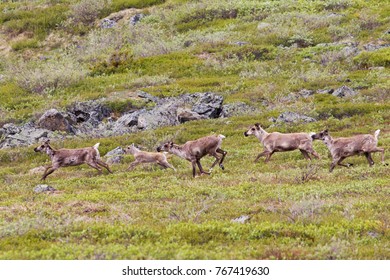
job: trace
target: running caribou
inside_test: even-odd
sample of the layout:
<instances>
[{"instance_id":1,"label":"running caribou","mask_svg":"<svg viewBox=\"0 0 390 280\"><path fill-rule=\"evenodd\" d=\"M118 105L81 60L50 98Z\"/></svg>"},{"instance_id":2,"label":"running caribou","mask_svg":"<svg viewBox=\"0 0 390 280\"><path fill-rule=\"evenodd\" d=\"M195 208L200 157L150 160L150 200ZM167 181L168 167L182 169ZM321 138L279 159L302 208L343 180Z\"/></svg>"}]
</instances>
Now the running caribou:
<instances>
[{"instance_id":1,"label":"running caribou","mask_svg":"<svg viewBox=\"0 0 390 280\"><path fill-rule=\"evenodd\" d=\"M131 170L137 165L143 163L156 163L164 168L170 168L176 171L176 170L172 165L168 163L166 156L164 153L155 153L142 151L139 149L133 144L124 149L125 153L129 153L133 155L135 159L130 165L127 170Z\"/></svg>"},{"instance_id":2,"label":"running caribou","mask_svg":"<svg viewBox=\"0 0 390 280\"><path fill-rule=\"evenodd\" d=\"M92 147L83 148L77 149L62 149L54 150L50 145L50 140L46 140L44 143L34 149L35 152L42 152L47 154L51 159L51 164L46 167L43 175L41 180L45 180L47 176L54 172L56 170L61 167L75 166L83 164L86 164L102 173L101 166L107 169L111 174L112 172L107 164L100 159L100 154L98 149L99 143L96 144Z\"/></svg>"},{"instance_id":3,"label":"running caribou","mask_svg":"<svg viewBox=\"0 0 390 280\"><path fill-rule=\"evenodd\" d=\"M378 138L380 131L379 129L375 131L374 135L368 134L363 134L352 136L353 137L333 138L331 137L327 129L312 136L315 139L321 139L325 143L329 150L331 154L332 158L332 162L330 166L330 172L332 172L336 165L347 167L351 166L353 164L342 164L341 162L346 158L355 155L364 154L370 166L375 165L370 153L381 152L381 160L384 164L384 149L377 147L378 142Z\"/></svg>"},{"instance_id":4,"label":"running caribou","mask_svg":"<svg viewBox=\"0 0 390 280\"><path fill-rule=\"evenodd\" d=\"M192 164L193 177L197 176L196 175L196 165L198 166L201 175L204 174L210 175L213 167L218 163L221 169L224 170L223 162L227 152L221 149L222 140L226 137L221 134L217 136L216 135L208 136L195 140L189 141L182 145L177 145L170 141L170 142L165 143L157 148L157 152L164 151L174 154L191 162ZM204 171L200 162L200 159L207 155L215 157L215 161L210 168L209 172ZM222 155L221 158L218 154Z\"/></svg>"},{"instance_id":5,"label":"running caribou","mask_svg":"<svg viewBox=\"0 0 390 280\"><path fill-rule=\"evenodd\" d=\"M311 160L310 154L311 154L318 159L321 157L313 150L312 144L314 138L311 137L316 133L291 133L285 134L277 132L268 133L261 127L258 122L247 131L243 133L245 137L253 135L261 142L265 150L257 156L254 162L258 161L260 157L264 156L266 157L265 162L268 162L273 154L273 153L278 152L284 152L299 149L304 156L307 160Z\"/></svg>"}]
</instances>

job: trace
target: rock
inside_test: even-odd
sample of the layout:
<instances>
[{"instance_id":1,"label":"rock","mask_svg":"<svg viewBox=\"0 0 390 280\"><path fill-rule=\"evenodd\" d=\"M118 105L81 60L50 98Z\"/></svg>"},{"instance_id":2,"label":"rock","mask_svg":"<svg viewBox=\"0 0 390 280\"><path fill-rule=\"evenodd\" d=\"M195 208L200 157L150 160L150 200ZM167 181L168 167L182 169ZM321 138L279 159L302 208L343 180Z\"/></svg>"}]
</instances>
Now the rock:
<instances>
[{"instance_id":1,"label":"rock","mask_svg":"<svg viewBox=\"0 0 390 280\"><path fill-rule=\"evenodd\" d=\"M285 112L278 116L278 117L276 120L277 123L282 123L280 122L287 123L298 123L302 122L305 123L318 121L316 119L303 115L297 113L291 112Z\"/></svg>"},{"instance_id":2,"label":"rock","mask_svg":"<svg viewBox=\"0 0 390 280\"><path fill-rule=\"evenodd\" d=\"M74 131L67 120L64 115L55 109L50 109L43 114L38 121L37 124L38 127L53 131L59 131L72 132Z\"/></svg>"},{"instance_id":3,"label":"rock","mask_svg":"<svg viewBox=\"0 0 390 280\"><path fill-rule=\"evenodd\" d=\"M178 110L186 110L192 114L192 118L198 115L202 118L218 118L222 110L223 97L210 92L205 93L186 94L178 97L166 98L158 100L158 104L150 110L140 114L138 117L138 123L137 125L138 129L153 129L164 126L171 126L179 124L178 115ZM192 105L191 109L187 108Z\"/></svg>"},{"instance_id":4,"label":"rock","mask_svg":"<svg viewBox=\"0 0 390 280\"><path fill-rule=\"evenodd\" d=\"M227 117L238 116L242 115L247 114L257 113L259 110L251 106L250 106L243 102L235 102L237 103L232 103L224 105L223 104L222 111L220 117Z\"/></svg>"},{"instance_id":5,"label":"rock","mask_svg":"<svg viewBox=\"0 0 390 280\"><path fill-rule=\"evenodd\" d=\"M137 97L145 99L150 102L158 103L160 99L160 98L154 96L146 92L142 91L140 91L140 90L136 92L137 96Z\"/></svg>"},{"instance_id":6,"label":"rock","mask_svg":"<svg viewBox=\"0 0 390 280\"><path fill-rule=\"evenodd\" d=\"M197 113L190 110L186 108L178 108L177 111L177 117L179 122L181 123L185 123L185 122L197 120L204 119L204 117L203 117Z\"/></svg>"},{"instance_id":7,"label":"rock","mask_svg":"<svg viewBox=\"0 0 390 280\"><path fill-rule=\"evenodd\" d=\"M343 86L335 90L332 94L334 96L342 98L345 97L349 97L354 96L358 94L359 93L350 88L346 86Z\"/></svg>"},{"instance_id":8,"label":"rock","mask_svg":"<svg viewBox=\"0 0 390 280\"><path fill-rule=\"evenodd\" d=\"M332 94L334 91L334 89L318 89L316 92L316 93L321 94Z\"/></svg>"},{"instance_id":9,"label":"rock","mask_svg":"<svg viewBox=\"0 0 390 280\"><path fill-rule=\"evenodd\" d=\"M38 185L34 188L34 192L36 193L49 192L53 192L57 191L56 189L48 185L45 185L41 184L43 185Z\"/></svg>"},{"instance_id":10,"label":"rock","mask_svg":"<svg viewBox=\"0 0 390 280\"><path fill-rule=\"evenodd\" d=\"M154 129L159 127L176 125L179 123L177 117L177 113L178 104L174 102L167 102L167 103L159 105L150 110L140 114L138 118L137 128L142 130L147 129Z\"/></svg>"},{"instance_id":11,"label":"rock","mask_svg":"<svg viewBox=\"0 0 390 280\"><path fill-rule=\"evenodd\" d=\"M130 18L130 24L134 26L135 25L143 18L145 17L145 15L141 13L138 13L136 14Z\"/></svg>"},{"instance_id":12,"label":"rock","mask_svg":"<svg viewBox=\"0 0 390 280\"><path fill-rule=\"evenodd\" d=\"M148 129L154 129L158 127L177 125L184 122L194 120L220 117L223 107L223 97L210 92L203 93L187 94L177 97L161 98L155 97L145 92L140 91L133 94L132 98L141 98L154 103L152 109L136 109L123 115L116 120L111 117L111 111L109 107L104 104L105 100L95 100L84 102L77 102L68 107L66 113L61 113L54 109L49 110L39 119L37 127L32 122L22 126L18 126L11 124L6 124L0 130L0 149L3 148L30 145L37 142L42 138L47 138L64 137L60 134L52 132L56 130L71 132L81 137L106 137L131 133L141 130ZM225 113L228 115L240 114L247 110L253 110L243 103L225 107Z\"/></svg>"},{"instance_id":13,"label":"rock","mask_svg":"<svg viewBox=\"0 0 390 280\"><path fill-rule=\"evenodd\" d=\"M206 92L206 93L200 95L200 97L197 102L193 105L192 110L192 111L204 116L208 118L217 118L221 115L222 109L223 97L210 92Z\"/></svg>"},{"instance_id":14,"label":"rock","mask_svg":"<svg viewBox=\"0 0 390 280\"><path fill-rule=\"evenodd\" d=\"M238 41L233 43L236 45L241 46L249 44L248 42L242 41Z\"/></svg>"},{"instance_id":15,"label":"rock","mask_svg":"<svg viewBox=\"0 0 390 280\"><path fill-rule=\"evenodd\" d=\"M315 94L315 91L311 90L303 89L299 91L298 94L302 97L307 98Z\"/></svg>"},{"instance_id":16,"label":"rock","mask_svg":"<svg viewBox=\"0 0 390 280\"><path fill-rule=\"evenodd\" d=\"M142 110L141 110L126 114L120 117L116 122L116 124L127 127L136 126L138 123L138 119L139 115L147 111L144 109Z\"/></svg>"},{"instance_id":17,"label":"rock","mask_svg":"<svg viewBox=\"0 0 390 280\"><path fill-rule=\"evenodd\" d=\"M46 169L44 166L40 166L29 170L28 174L29 173L31 175L37 174L41 174L41 173L43 174Z\"/></svg>"},{"instance_id":18,"label":"rock","mask_svg":"<svg viewBox=\"0 0 390 280\"><path fill-rule=\"evenodd\" d=\"M77 102L68 107L68 113L73 114L74 118L77 123L88 122L94 127L98 126L103 119L110 116L111 112L110 108L103 104L102 100L93 100L91 101L81 102Z\"/></svg>"},{"instance_id":19,"label":"rock","mask_svg":"<svg viewBox=\"0 0 390 280\"><path fill-rule=\"evenodd\" d=\"M369 51L375 51L379 49L389 47L390 45L390 44L388 44L384 42L378 42L376 43L373 42L369 43L363 46L364 50Z\"/></svg>"},{"instance_id":20,"label":"rock","mask_svg":"<svg viewBox=\"0 0 390 280\"><path fill-rule=\"evenodd\" d=\"M121 163L123 159L123 154L124 156L125 152L121 147L117 147L109 152L103 157L107 159L106 162L108 164L117 164Z\"/></svg>"},{"instance_id":21,"label":"rock","mask_svg":"<svg viewBox=\"0 0 390 280\"><path fill-rule=\"evenodd\" d=\"M244 216L241 216L237 218L231 220L231 222L235 223L239 223L243 224L248 221L249 221L251 217L246 215L242 215Z\"/></svg>"},{"instance_id":22,"label":"rock","mask_svg":"<svg viewBox=\"0 0 390 280\"><path fill-rule=\"evenodd\" d=\"M264 22L260 22L257 26L257 28L259 31L267 29L271 27L271 24L269 23Z\"/></svg>"},{"instance_id":23,"label":"rock","mask_svg":"<svg viewBox=\"0 0 390 280\"><path fill-rule=\"evenodd\" d=\"M8 124L4 124L2 129L3 133L3 134L7 135L8 133L8 135L12 135L16 134L20 132L20 128L16 126L17 125L10 123L6 123Z\"/></svg>"},{"instance_id":24,"label":"rock","mask_svg":"<svg viewBox=\"0 0 390 280\"><path fill-rule=\"evenodd\" d=\"M6 129L2 128L3 139L0 143L0 149L5 148L10 148L20 146L27 146L33 144L37 142L42 138L46 138L51 136L51 131L45 129L37 128L33 125L35 124L31 122L19 127L12 124L5 125Z\"/></svg>"},{"instance_id":25,"label":"rock","mask_svg":"<svg viewBox=\"0 0 390 280\"><path fill-rule=\"evenodd\" d=\"M360 51L358 47L354 45L350 46L347 46L342 49L339 53L344 57L349 57L357 55Z\"/></svg>"},{"instance_id":26,"label":"rock","mask_svg":"<svg viewBox=\"0 0 390 280\"><path fill-rule=\"evenodd\" d=\"M100 24L100 27L104 29L107 29L115 27L116 23L116 21L106 18L105 19L104 18Z\"/></svg>"}]
</instances>

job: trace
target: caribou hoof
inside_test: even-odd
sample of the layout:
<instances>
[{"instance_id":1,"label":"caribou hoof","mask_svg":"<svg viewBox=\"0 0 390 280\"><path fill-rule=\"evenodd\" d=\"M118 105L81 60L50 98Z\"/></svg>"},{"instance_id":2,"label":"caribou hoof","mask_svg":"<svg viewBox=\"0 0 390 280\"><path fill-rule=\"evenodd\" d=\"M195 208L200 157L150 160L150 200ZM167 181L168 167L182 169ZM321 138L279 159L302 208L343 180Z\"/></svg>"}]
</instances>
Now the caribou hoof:
<instances>
[{"instance_id":1,"label":"caribou hoof","mask_svg":"<svg viewBox=\"0 0 390 280\"><path fill-rule=\"evenodd\" d=\"M221 164L219 165L222 170L226 169L225 168L223 164Z\"/></svg>"},{"instance_id":2,"label":"caribou hoof","mask_svg":"<svg viewBox=\"0 0 390 280\"><path fill-rule=\"evenodd\" d=\"M347 164L348 167L352 167L354 165L351 163L347 163Z\"/></svg>"}]
</instances>

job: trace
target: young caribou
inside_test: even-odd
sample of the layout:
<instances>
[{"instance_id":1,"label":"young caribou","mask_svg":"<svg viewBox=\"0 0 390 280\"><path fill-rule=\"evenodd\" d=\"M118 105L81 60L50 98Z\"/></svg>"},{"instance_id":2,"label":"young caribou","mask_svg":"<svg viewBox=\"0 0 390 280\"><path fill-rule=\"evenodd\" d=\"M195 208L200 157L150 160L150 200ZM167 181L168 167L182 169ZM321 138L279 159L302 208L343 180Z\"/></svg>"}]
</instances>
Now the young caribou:
<instances>
[{"instance_id":1,"label":"young caribou","mask_svg":"<svg viewBox=\"0 0 390 280\"><path fill-rule=\"evenodd\" d=\"M133 144L124 149L125 153L129 153L133 155L135 157L135 161L131 163L127 170L131 170L137 165L143 163L156 163L164 168L170 168L174 170L176 173L176 170L172 165L168 163L166 156L164 153L158 153L146 152L142 151Z\"/></svg>"},{"instance_id":2,"label":"young caribou","mask_svg":"<svg viewBox=\"0 0 390 280\"><path fill-rule=\"evenodd\" d=\"M332 172L336 165L347 167L351 166L353 164L342 164L341 162L346 158L351 156L360 154L364 154L370 166L375 165L370 153L381 152L381 160L384 164L384 149L377 147L379 133L381 133L379 129L375 131L374 135L368 134L361 134L346 138L332 138L329 134L328 130L324 130L312 136L315 139L321 139L325 143L328 148L330 152L332 157L332 161L329 172Z\"/></svg>"},{"instance_id":3,"label":"young caribou","mask_svg":"<svg viewBox=\"0 0 390 280\"><path fill-rule=\"evenodd\" d=\"M208 136L195 140L186 142L185 144L181 145L174 144L173 142L168 142L158 147L157 152L164 151L174 154L191 162L192 164L193 177L197 176L196 175L196 165L198 166L201 175L204 174L210 175L212 169L218 162L221 169L224 170L223 162L227 152L221 149L222 140L226 137L222 135L214 136ZM204 171L199 160L206 155L209 155L215 157L215 161L212 165L209 172ZM218 154L222 155L220 158Z\"/></svg>"},{"instance_id":4,"label":"young caribou","mask_svg":"<svg viewBox=\"0 0 390 280\"><path fill-rule=\"evenodd\" d=\"M112 172L107 164L100 159L100 154L98 150L99 142L92 147L83 148L77 149L61 149L57 150L53 149L50 145L50 140L46 140L43 144L39 146L34 149L35 152L43 152L50 156L51 160L51 165L47 166L41 179L41 180L45 180L47 176L54 172L56 170L61 167L75 166L80 165L85 163L86 164L102 173L101 166L107 169L111 174Z\"/></svg>"},{"instance_id":5,"label":"young caribou","mask_svg":"<svg viewBox=\"0 0 390 280\"><path fill-rule=\"evenodd\" d=\"M278 152L284 152L299 149L304 156L307 160L311 160L309 154L311 154L318 159L321 157L313 150L312 143L314 139L312 137L315 133L310 134L308 133L294 133L284 134L277 132L268 133L261 127L259 123L254 124L248 131L244 132L244 136L246 137L250 135L255 135L264 147L264 151L257 156L254 162L258 161L260 157L264 156L266 157L265 162L268 162L273 154L273 153Z\"/></svg>"}]
</instances>

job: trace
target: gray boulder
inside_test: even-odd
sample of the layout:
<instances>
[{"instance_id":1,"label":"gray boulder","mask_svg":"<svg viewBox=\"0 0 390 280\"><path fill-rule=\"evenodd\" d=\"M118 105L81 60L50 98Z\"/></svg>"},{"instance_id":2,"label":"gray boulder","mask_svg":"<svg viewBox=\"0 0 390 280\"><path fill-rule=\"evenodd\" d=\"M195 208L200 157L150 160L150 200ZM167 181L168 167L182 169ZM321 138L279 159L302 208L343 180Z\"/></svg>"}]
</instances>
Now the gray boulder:
<instances>
[{"instance_id":1,"label":"gray boulder","mask_svg":"<svg viewBox=\"0 0 390 280\"><path fill-rule=\"evenodd\" d=\"M316 92L316 93L321 94L332 94L334 91L334 89L328 89L324 88L326 89L318 89Z\"/></svg>"},{"instance_id":2,"label":"gray boulder","mask_svg":"<svg viewBox=\"0 0 390 280\"><path fill-rule=\"evenodd\" d=\"M38 119L37 123L37 127L53 131L58 131L73 132L73 129L64 115L55 109L51 109L47 111Z\"/></svg>"},{"instance_id":3,"label":"gray boulder","mask_svg":"<svg viewBox=\"0 0 390 280\"><path fill-rule=\"evenodd\" d=\"M3 128L4 134L6 134L13 135L18 133L20 132L20 128L16 126L16 125L12 123L7 123L9 124L4 124L2 130Z\"/></svg>"},{"instance_id":4,"label":"gray boulder","mask_svg":"<svg viewBox=\"0 0 390 280\"><path fill-rule=\"evenodd\" d=\"M138 129L154 129L158 127L176 125L180 123L178 116L178 114L182 113L186 110L187 116L191 118L186 120L205 118L216 118L220 116L222 109L223 97L210 92L205 93L186 94L178 97L165 98L158 100L158 104L151 110L141 113L138 117ZM191 109L187 109L191 106ZM183 114L184 119L186 118ZM191 114L191 117L188 115Z\"/></svg>"},{"instance_id":5,"label":"gray boulder","mask_svg":"<svg viewBox=\"0 0 390 280\"><path fill-rule=\"evenodd\" d=\"M178 108L177 111L177 118L180 123L185 123L185 122L197 120L203 119L206 118L202 116L197 113L190 110L186 108Z\"/></svg>"},{"instance_id":6,"label":"gray boulder","mask_svg":"<svg viewBox=\"0 0 390 280\"><path fill-rule=\"evenodd\" d=\"M335 90L332 94L334 96L342 98L345 97L349 97L354 96L358 94L359 93L350 88L346 86L343 86Z\"/></svg>"},{"instance_id":7,"label":"gray boulder","mask_svg":"<svg viewBox=\"0 0 390 280\"><path fill-rule=\"evenodd\" d=\"M106 18L102 20L100 24L100 27L104 29L107 29L115 27L116 23L117 22L111 19Z\"/></svg>"},{"instance_id":8,"label":"gray boulder","mask_svg":"<svg viewBox=\"0 0 390 280\"><path fill-rule=\"evenodd\" d=\"M42 138L46 138L51 136L52 132L46 129L36 128L32 122L31 122L21 126L17 126L12 124L8 124L4 125L2 129L2 134L3 132L2 138L3 138L0 142L0 149L5 148L10 148L20 146L27 146L33 144L37 142ZM4 127L5 126L5 130Z\"/></svg>"},{"instance_id":9,"label":"gray boulder","mask_svg":"<svg viewBox=\"0 0 390 280\"><path fill-rule=\"evenodd\" d=\"M207 92L203 94L195 94L195 96L199 96L199 98L193 106L192 111L204 116L208 118L217 118L221 115L222 109L223 97L210 92Z\"/></svg>"},{"instance_id":10,"label":"gray boulder","mask_svg":"<svg viewBox=\"0 0 390 280\"><path fill-rule=\"evenodd\" d=\"M138 122L139 115L147 111L144 109L125 114L119 118L116 122L117 125L128 127L135 126L139 123Z\"/></svg>"},{"instance_id":11,"label":"gray boulder","mask_svg":"<svg viewBox=\"0 0 390 280\"><path fill-rule=\"evenodd\" d=\"M315 94L316 92L312 90L304 89L301 90L297 93L302 97L307 98Z\"/></svg>"},{"instance_id":12,"label":"gray boulder","mask_svg":"<svg viewBox=\"0 0 390 280\"><path fill-rule=\"evenodd\" d=\"M130 18L130 25L134 25L133 26L137 24L141 19L145 17L145 15L141 13L138 13L136 14Z\"/></svg>"},{"instance_id":13,"label":"gray boulder","mask_svg":"<svg viewBox=\"0 0 390 280\"><path fill-rule=\"evenodd\" d=\"M81 102L77 102L68 107L68 113L73 115L74 120L78 123L88 122L94 126L98 126L103 119L109 117L111 113L111 109L107 106L100 100L90 100L92 101Z\"/></svg>"},{"instance_id":14,"label":"gray boulder","mask_svg":"<svg viewBox=\"0 0 390 280\"><path fill-rule=\"evenodd\" d=\"M174 102L168 102L155 107L153 109L140 114L138 118L137 128L142 130L147 129L154 129L160 127L177 125L178 123L176 111L177 113L178 104Z\"/></svg>"},{"instance_id":15,"label":"gray boulder","mask_svg":"<svg viewBox=\"0 0 390 280\"><path fill-rule=\"evenodd\" d=\"M250 220L251 218L251 217L247 215L243 215L239 217L231 220L231 222L235 223L239 223L243 224Z\"/></svg>"},{"instance_id":16,"label":"gray boulder","mask_svg":"<svg viewBox=\"0 0 390 280\"><path fill-rule=\"evenodd\" d=\"M37 185L34 189L34 192L37 193L49 192L53 192L57 191L56 189L48 185L40 184L41 185Z\"/></svg>"},{"instance_id":17,"label":"gray boulder","mask_svg":"<svg viewBox=\"0 0 390 280\"><path fill-rule=\"evenodd\" d=\"M106 162L108 164L117 164L121 163L123 159L123 154L124 156L125 152L122 147L117 147L109 152L103 157L107 159Z\"/></svg>"},{"instance_id":18,"label":"gray boulder","mask_svg":"<svg viewBox=\"0 0 390 280\"><path fill-rule=\"evenodd\" d=\"M307 116L292 112L285 112L281 114L280 114L276 120L277 123L305 123L318 121L316 119Z\"/></svg>"}]
</instances>

